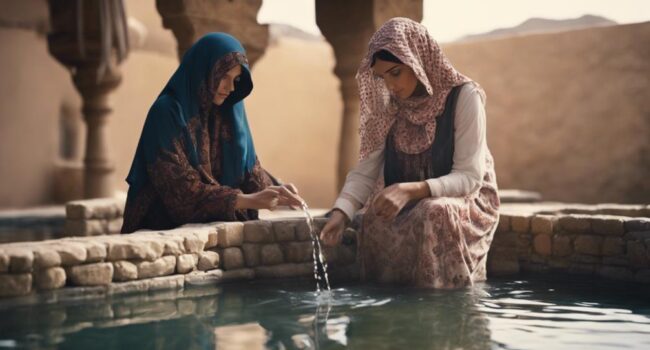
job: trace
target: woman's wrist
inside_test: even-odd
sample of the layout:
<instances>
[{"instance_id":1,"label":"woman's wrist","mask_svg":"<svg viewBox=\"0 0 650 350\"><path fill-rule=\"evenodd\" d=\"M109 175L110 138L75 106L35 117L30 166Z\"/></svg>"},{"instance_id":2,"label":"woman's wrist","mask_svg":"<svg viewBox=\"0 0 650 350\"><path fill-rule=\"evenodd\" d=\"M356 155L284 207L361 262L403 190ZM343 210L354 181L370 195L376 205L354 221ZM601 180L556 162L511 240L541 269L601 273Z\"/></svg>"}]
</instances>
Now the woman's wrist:
<instances>
[{"instance_id":1,"label":"woman's wrist","mask_svg":"<svg viewBox=\"0 0 650 350\"><path fill-rule=\"evenodd\" d=\"M235 204L235 209L248 209L250 206L249 201L249 197L245 194L241 193L237 195L237 198Z\"/></svg>"},{"instance_id":2,"label":"woman's wrist","mask_svg":"<svg viewBox=\"0 0 650 350\"><path fill-rule=\"evenodd\" d=\"M407 193L411 201L412 200L417 200L431 196L430 190L428 185L426 181L418 181L420 182L415 182L403 183L404 189Z\"/></svg>"},{"instance_id":3,"label":"woman's wrist","mask_svg":"<svg viewBox=\"0 0 650 350\"><path fill-rule=\"evenodd\" d=\"M348 218L347 214L344 213L343 210L342 210L338 208L333 208L332 211L331 216L336 219L340 220L345 224L347 225L350 221L350 218Z\"/></svg>"}]
</instances>

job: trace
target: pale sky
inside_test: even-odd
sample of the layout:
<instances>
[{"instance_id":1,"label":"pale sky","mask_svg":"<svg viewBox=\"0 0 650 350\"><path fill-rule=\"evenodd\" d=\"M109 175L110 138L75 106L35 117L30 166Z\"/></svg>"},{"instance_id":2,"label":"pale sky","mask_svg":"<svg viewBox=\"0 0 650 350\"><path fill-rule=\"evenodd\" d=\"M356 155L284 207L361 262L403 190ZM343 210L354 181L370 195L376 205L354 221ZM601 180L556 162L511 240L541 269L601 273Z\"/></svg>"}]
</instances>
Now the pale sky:
<instances>
[{"instance_id":1,"label":"pale sky","mask_svg":"<svg viewBox=\"0 0 650 350\"><path fill-rule=\"evenodd\" d=\"M603 16L622 24L627 23L650 21L650 0L486 0L424 0L424 14L423 23L437 40L441 42L451 41L468 34L482 33L498 28L514 26L531 17L542 17L552 19L563 19L574 18L587 14ZM310 33L319 34L320 32L315 21L315 0L264 0L258 16L258 22L263 23L280 23L289 24Z\"/></svg>"}]
</instances>

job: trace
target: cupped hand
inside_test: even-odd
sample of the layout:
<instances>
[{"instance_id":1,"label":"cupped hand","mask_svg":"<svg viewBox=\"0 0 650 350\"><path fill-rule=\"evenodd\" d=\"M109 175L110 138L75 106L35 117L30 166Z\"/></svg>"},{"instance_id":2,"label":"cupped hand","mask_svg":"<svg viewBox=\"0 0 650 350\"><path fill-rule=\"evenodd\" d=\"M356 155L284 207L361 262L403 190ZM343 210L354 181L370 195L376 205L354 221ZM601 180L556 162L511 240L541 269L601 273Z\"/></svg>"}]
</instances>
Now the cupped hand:
<instances>
[{"instance_id":1,"label":"cupped hand","mask_svg":"<svg viewBox=\"0 0 650 350\"><path fill-rule=\"evenodd\" d=\"M346 226L348 219L346 215L339 210L334 210L331 215L329 219L321 231L320 236L321 240L325 245L332 246L339 244L341 242L341 238Z\"/></svg>"}]
</instances>

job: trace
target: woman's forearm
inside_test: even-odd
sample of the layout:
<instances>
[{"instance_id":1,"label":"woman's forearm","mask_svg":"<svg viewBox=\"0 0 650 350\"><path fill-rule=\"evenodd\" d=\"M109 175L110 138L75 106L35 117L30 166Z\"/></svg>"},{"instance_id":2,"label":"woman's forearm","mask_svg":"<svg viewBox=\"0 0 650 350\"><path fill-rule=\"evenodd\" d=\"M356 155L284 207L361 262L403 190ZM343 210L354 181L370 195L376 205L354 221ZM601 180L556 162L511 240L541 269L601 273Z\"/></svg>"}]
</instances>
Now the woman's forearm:
<instances>
[{"instance_id":1,"label":"woman's forearm","mask_svg":"<svg viewBox=\"0 0 650 350\"><path fill-rule=\"evenodd\" d=\"M250 203L249 197L245 194L241 193L237 195L237 198L235 204L235 209L239 210L244 209L249 209L250 207Z\"/></svg>"},{"instance_id":2,"label":"woman's forearm","mask_svg":"<svg viewBox=\"0 0 650 350\"><path fill-rule=\"evenodd\" d=\"M399 185L404 191L408 193L410 200L418 200L432 196L431 195L430 190L428 185L426 181L421 181L417 182L413 182L401 183Z\"/></svg>"}]
</instances>

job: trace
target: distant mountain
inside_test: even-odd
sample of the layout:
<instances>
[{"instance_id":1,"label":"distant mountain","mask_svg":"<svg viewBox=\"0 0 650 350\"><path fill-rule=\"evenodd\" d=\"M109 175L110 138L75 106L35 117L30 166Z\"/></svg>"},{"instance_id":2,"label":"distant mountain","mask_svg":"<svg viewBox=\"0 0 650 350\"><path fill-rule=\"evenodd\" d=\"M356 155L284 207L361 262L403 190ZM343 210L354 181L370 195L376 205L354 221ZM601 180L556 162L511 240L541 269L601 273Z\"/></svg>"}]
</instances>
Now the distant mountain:
<instances>
[{"instance_id":1,"label":"distant mountain","mask_svg":"<svg viewBox=\"0 0 650 350\"><path fill-rule=\"evenodd\" d=\"M588 15L584 15L578 18L558 20L539 18L531 18L514 27L508 28L501 28L484 33L469 35L461 38L457 41L472 41L530 34L572 30L593 27L616 25L618 23L611 20L600 16Z\"/></svg>"},{"instance_id":2,"label":"distant mountain","mask_svg":"<svg viewBox=\"0 0 650 350\"><path fill-rule=\"evenodd\" d=\"M297 28L290 25L275 23L270 23L269 26L270 38L272 43L276 41L279 38L291 38L303 40L308 41L321 41L325 39L322 36L309 33Z\"/></svg>"}]
</instances>

